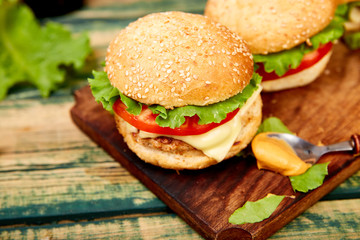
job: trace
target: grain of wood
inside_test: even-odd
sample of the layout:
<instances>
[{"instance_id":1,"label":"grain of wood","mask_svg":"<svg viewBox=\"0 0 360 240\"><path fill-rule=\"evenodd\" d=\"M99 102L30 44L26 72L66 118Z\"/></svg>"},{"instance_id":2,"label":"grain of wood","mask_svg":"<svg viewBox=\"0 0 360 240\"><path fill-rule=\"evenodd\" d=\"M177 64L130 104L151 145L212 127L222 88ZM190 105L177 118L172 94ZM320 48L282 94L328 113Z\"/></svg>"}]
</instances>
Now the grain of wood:
<instances>
[{"instance_id":1,"label":"grain of wood","mask_svg":"<svg viewBox=\"0 0 360 240\"><path fill-rule=\"evenodd\" d=\"M98 148L92 149L77 149L61 151L41 152L14 154L6 154L0 155L0 192L5 193L0 195L0 219L10 219L26 217L41 217L55 215L88 214L94 212L100 212L110 209L114 211L132 211L143 208L165 208L164 204L160 201L137 180L102 150Z\"/></svg>"},{"instance_id":2,"label":"grain of wood","mask_svg":"<svg viewBox=\"0 0 360 240\"><path fill-rule=\"evenodd\" d=\"M70 223L55 225L48 225L11 228L4 227L0 228L0 238L5 240L8 239L43 239L48 236L51 239L141 239L172 239L176 240L185 239L202 239L196 232L174 214L164 214L166 215L145 216L87 222ZM268 239L322 239L326 240L349 239L358 239L358 235L360 231L360 226L358 216L360 212L359 206L360 202L359 198L350 200L334 201L324 201L316 204L271 237Z\"/></svg>"},{"instance_id":3,"label":"grain of wood","mask_svg":"<svg viewBox=\"0 0 360 240\"><path fill-rule=\"evenodd\" d=\"M12 153L42 151L46 151L75 148L80 147L93 147L96 145L87 139L88 138L77 129L71 120L69 112L73 104L73 96L53 98L45 100L30 99L11 101L3 101L0 106L0 130L1 134L0 143L0 151L1 155Z\"/></svg>"},{"instance_id":4,"label":"grain of wood","mask_svg":"<svg viewBox=\"0 0 360 240\"><path fill-rule=\"evenodd\" d=\"M43 239L47 237L51 239L126 239L130 240L147 239L174 239L178 240L193 239L203 239L185 223L174 214L144 217L108 220L100 221L74 223L28 227L21 227L17 229L12 229L0 228L0 238L5 240L8 239Z\"/></svg>"},{"instance_id":5,"label":"grain of wood","mask_svg":"<svg viewBox=\"0 0 360 240\"><path fill-rule=\"evenodd\" d=\"M360 227L359 219L358 217L360 213L360 199L351 199L353 200L333 201L323 201L316 204L276 233L269 239L284 239L288 240L308 238L315 239L331 240L346 239L359 239Z\"/></svg>"}]
</instances>

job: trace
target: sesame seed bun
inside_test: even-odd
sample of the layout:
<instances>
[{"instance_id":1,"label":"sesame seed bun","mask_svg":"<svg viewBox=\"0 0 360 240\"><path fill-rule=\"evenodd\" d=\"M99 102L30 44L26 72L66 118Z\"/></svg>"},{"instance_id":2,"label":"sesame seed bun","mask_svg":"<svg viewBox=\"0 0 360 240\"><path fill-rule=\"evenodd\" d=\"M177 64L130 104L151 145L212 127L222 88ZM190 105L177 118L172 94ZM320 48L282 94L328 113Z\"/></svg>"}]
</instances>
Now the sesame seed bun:
<instances>
[{"instance_id":1,"label":"sesame seed bun","mask_svg":"<svg viewBox=\"0 0 360 240\"><path fill-rule=\"evenodd\" d=\"M277 52L290 49L304 42L310 37L316 34L326 27L331 21L334 15L337 5L336 1L326 0L299 0L295 1L289 0L264 1L260 0L230 0L226 1L220 0L209 0L206 5L205 10L205 15L226 26L241 36L247 43L253 54L265 54Z\"/></svg>"},{"instance_id":2,"label":"sesame seed bun","mask_svg":"<svg viewBox=\"0 0 360 240\"><path fill-rule=\"evenodd\" d=\"M159 104L169 109L189 105L197 105L202 106L225 100L241 92L250 81L253 71L253 59L248 47L245 43L236 33L202 15L179 12L153 13L137 20L121 31L110 44L107 52L105 69L112 85L120 90L123 94L144 104Z\"/></svg>"},{"instance_id":3,"label":"sesame seed bun","mask_svg":"<svg viewBox=\"0 0 360 240\"><path fill-rule=\"evenodd\" d=\"M207 156L201 151L193 147L182 141L165 137L158 137L154 139L150 138L140 138L138 133L130 130L127 123L120 117L115 114L116 123L118 128L129 148L141 159L146 162L163 168L180 170L187 169L191 170L202 169L218 163L215 159ZM254 99L244 112L239 119L242 125L242 129L230 150L226 155L225 159L231 158L237 154L249 144L256 133L262 119L262 102L260 94Z\"/></svg>"}]
</instances>

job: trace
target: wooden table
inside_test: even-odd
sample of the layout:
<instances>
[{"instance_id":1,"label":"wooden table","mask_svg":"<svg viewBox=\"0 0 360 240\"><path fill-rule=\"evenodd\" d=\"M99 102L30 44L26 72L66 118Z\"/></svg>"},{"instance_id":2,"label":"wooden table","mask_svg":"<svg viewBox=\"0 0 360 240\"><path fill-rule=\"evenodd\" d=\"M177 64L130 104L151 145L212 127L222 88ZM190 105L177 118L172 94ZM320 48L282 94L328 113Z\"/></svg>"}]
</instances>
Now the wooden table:
<instances>
[{"instance_id":1,"label":"wooden table","mask_svg":"<svg viewBox=\"0 0 360 240\"><path fill-rule=\"evenodd\" d=\"M74 104L73 92L87 84L86 78L91 76L91 69L95 68L100 69L108 43L119 30L138 18L148 13L170 10L178 10L197 13L203 13L205 0L154 0L100 1L91 0L87 2L84 8L71 14L51 19L67 25L75 32L88 31L94 52L85 69L76 75L62 88L46 99L41 98L37 90L32 88L15 88L7 98L0 103L0 239L203 239L200 235L191 228L136 179L76 127L70 117L70 110ZM271 239L360 239L360 173L359 171L328 195L271 237Z\"/></svg>"}]
</instances>

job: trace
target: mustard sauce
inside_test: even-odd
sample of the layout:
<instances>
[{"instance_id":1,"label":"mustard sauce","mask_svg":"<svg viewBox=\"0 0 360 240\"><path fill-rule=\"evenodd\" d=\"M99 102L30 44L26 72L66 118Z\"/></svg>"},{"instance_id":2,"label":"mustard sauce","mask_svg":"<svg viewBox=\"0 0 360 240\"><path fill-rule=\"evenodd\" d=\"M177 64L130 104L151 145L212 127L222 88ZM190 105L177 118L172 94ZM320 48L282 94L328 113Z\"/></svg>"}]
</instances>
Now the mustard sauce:
<instances>
[{"instance_id":1,"label":"mustard sauce","mask_svg":"<svg viewBox=\"0 0 360 240\"><path fill-rule=\"evenodd\" d=\"M284 141L284 140L268 137L266 132L256 135L251 144L253 152L257 160L257 165L259 169L265 169L273 171L281 174L285 176L291 176L300 175L304 173L307 169L311 167L311 164L306 163L299 158L289 144Z\"/></svg>"}]
</instances>

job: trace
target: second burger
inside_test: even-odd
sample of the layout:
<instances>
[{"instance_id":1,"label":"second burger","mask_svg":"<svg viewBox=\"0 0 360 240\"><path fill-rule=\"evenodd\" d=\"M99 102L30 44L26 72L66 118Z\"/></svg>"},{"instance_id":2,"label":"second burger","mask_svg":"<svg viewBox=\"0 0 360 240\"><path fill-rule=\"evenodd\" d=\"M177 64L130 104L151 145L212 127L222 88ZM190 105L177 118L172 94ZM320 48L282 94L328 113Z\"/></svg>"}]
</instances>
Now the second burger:
<instances>
[{"instance_id":1,"label":"second burger","mask_svg":"<svg viewBox=\"0 0 360 240\"><path fill-rule=\"evenodd\" d=\"M344 32L343 23L344 19L340 16L336 16L337 1L333 0L285 0L281 1L245 0L233 0L229 1L217 0L209 0L206 5L205 11L205 15L226 26L243 37L248 44L254 56L254 61L258 67L257 72L263 77L262 81L263 91L277 91L306 85L315 80L324 70L330 58L332 51L333 42L342 37Z\"/></svg>"}]
</instances>

